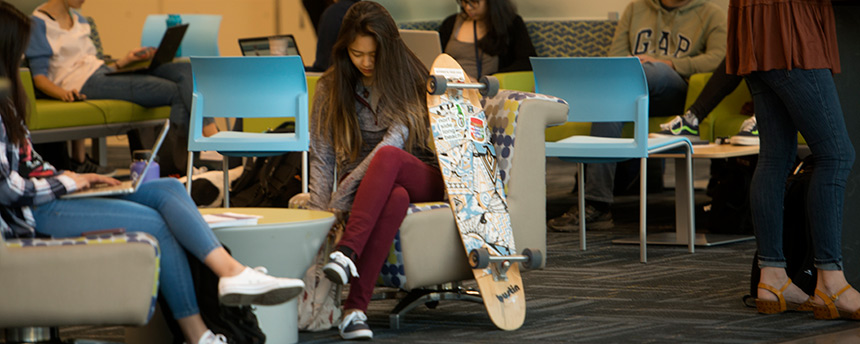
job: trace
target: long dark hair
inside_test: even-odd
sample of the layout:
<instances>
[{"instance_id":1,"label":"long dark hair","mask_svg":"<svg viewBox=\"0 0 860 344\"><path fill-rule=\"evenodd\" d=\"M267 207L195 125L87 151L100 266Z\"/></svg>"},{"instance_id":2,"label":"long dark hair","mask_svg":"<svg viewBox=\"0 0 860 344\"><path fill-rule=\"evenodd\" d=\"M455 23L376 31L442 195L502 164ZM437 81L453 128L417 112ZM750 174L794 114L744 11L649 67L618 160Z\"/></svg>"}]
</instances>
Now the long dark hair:
<instances>
[{"instance_id":1,"label":"long dark hair","mask_svg":"<svg viewBox=\"0 0 860 344\"><path fill-rule=\"evenodd\" d=\"M482 0L487 2L487 12L484 21L488 30L486 35L480 39L477 43L481 50L490 55L498 56L505 52L510 42L508 28L513 22L517 15L517 10L514 4L509 0ZM461 6L461 14L465 19L466 15L465 10Z\"/></svg>"},{"instance_id":2,"label":"long dark hair","mask_svg":"<svg viewBox=\"0 0 860 344\"><path fill-rule=\"evenodd\" d=\"M372 75L374 88L380 95L380 102L385 108L379 114L379 121L384 124L401 124L407 127L409 132L404 149L411 153L417 149L428 148L429 127L427 114L425 81L428 75L427 69L415 55L406 47L399 34L398 28L387 10L379 3L368 1L360 1L351 6L345 16L332 52L332 65L322 78L322 82L331 87L331 96L328 101L328 111L322 111L316 134L321 135L323 131L330 131L336 152L343 153L353 161L358 159L363 143L356 113L354 96L356 87L363 76L350 60L348 47L358 36L368 36L374 38L377 44L374 70Z\"/></svg>"},{"instance_id":3,"label":"long dark hair","mask_svg":"<svg viewBox=\"0 0 860 344\"><path fill-rule=\"evenodd\" d=\"M24 123L28 113L28 107L27 98L22 86L19 72L20 62L29 41L30 31L30 22L29 18L13 6L5 1L0 1L0 78L8 78L11 82L11 89L8 97L0 99L0 113L10 142L20 145L26 145L26 131Z\"/></svg>"}]
</instances>

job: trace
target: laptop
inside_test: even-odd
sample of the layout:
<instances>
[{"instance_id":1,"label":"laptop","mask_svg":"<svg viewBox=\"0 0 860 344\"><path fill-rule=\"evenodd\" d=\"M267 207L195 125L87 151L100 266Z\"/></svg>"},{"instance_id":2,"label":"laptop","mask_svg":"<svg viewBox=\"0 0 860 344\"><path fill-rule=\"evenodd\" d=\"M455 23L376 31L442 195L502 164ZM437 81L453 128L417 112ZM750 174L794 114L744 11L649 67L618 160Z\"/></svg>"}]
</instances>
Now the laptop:
<instances>
[{"instance_id":1,"label":"laptop","mask_svg":"<svg viewBox=\"0 0 860 344\"><path fill-rule=\"evenodd\" d=\"M405 44L422 62L429 70L437 56L442 53L441 40L437 31L423 30L410 30L403 29L399 30L401 38Z\"/></svg>"},{"instance_id":2,"label":"laptop","mask_svg":"<svg viewBox=\"0 0 860 344\"><path fill-rule=\"evenodd\" d=\"M68 199L92 197L113 196L130 194L136 192L142 183L141 182L149 169L166 137L169 127L169 120L166 120L152 150L152 154L146 162L143 170L138 178L133 181L125 181L118 185L98 184L84 190L80 190L61 196L61 198Z\"/></svg>"},{"instance_id":3,"label":"laptop","mask_svg":"<svg viewBox=\"0 0 860 344\"><path fill-rule=\"evenodd\" d=\"M153 57L146 66L141 66L124 68L111 72L105 74L108 75L146 74L158 67L164 64L172 62L180 46L189 24L183 24L167 28L157 49Z\"/></svg>"},{"instance_id":4,"label":"laptop","mask_svg":"<svg viewBox=\"0 0 860 344\"><path fill-rule=\"evenodd\" d=\"M260 37L246 38L242 38L238 40L239 45L243 56L301 56L298 49L294 36L290 34L278 35Z\"/></svg>"}]
</instances>

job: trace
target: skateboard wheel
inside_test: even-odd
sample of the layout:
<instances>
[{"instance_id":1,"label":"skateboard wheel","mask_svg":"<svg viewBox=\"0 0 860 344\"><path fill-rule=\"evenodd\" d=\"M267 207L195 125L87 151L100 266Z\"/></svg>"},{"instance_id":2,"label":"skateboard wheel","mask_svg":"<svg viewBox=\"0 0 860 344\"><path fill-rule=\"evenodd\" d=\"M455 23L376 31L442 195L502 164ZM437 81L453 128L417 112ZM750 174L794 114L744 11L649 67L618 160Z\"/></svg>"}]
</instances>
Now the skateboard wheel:
<instances>
[{"instance_id":1,"label":"skateboard wheel","mask_svg":"<svg viewBox=\"0 0 860 344\"><path fill-rule=\"evenodd\" d=\"M527 269L535 269L539 268L542 260L542 254L540 250L532 250L529 248L525 248L522 252L523 255L527 257L527 261L523 262L523 267Z\"/></svg>"},{"instance_id":2,"label":"skateboard wheel","mask_svg":"<svg viewBox=\"0 0 860 344\"><path fill-rule=\"evenodd\" d=\"M432 75L428 77L427 84L427 90L429 94L434 95L441 95L445 93L447 89L447 80L444 76Z\"/></svg>"},{"instance_id":3,"label":"skateboard wheel","mask_svg":"<svg viewBox=\"0 0 860 344\"><path fill-rule=\"evenodd\" d=\"M478 248L480 249L475 249L470 252L469 257L470 264L473 269L482 269L488 267L490 262L490 258L489 251L485 248Z\"/></svg>"},{"instance_id":4,"label":"skateboard wheel","mask_svg":"<svg viewBox=\"0 0 860 344\"><path fill-rule=\"evenodd\" d=\"M492 76L484 76L480 78L479 82L485 86L480 89L480 94L485 97L493 97L498 93L500 86L499 82L497 78Z\"/></svg>"}]
</instances>

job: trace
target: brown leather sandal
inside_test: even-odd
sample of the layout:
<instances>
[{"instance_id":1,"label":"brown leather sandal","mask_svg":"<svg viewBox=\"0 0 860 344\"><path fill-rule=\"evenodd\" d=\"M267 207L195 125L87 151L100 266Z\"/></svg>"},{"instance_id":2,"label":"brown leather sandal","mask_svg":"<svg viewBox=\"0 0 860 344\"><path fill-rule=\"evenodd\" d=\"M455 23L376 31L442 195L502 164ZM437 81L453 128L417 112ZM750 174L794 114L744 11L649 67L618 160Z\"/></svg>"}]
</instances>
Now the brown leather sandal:
<instances>
[{"instance_id":1,"label":"brown leather sandal","mask_svg":"<svg viewBox=\"0 0 860 344\"><path fill-rule=\"evenodd\" d=\"M763 283L758 283L758 288L764 289L772 293L777 297L777 301L769 300L764 300L756 298L755 303L756 301L757 312L764 314L776 314L788 311L799 311L804 312L813 311L814 305L812 302L812 297L808 298L805 302L801 304L785 300L783 292L792 282L790 278L779 290L767 284Z\"/></svg>"},{"instance_id":2,"label":"brown leather sandal","mask_svg":"<svg viewBox=\"0 0 860 344\"><path fill-rule=\"evenodd\" d=\"M815 294L824 301L825 305L819 305L815 304L813 310L815 319L826 320L839 319L860 320L860 308L852 312L838 308L834 302L846 291L852 288L849 283L838 292L832 295L828 295L817 289L815 290Z\"/></svg>"}]
</instances>

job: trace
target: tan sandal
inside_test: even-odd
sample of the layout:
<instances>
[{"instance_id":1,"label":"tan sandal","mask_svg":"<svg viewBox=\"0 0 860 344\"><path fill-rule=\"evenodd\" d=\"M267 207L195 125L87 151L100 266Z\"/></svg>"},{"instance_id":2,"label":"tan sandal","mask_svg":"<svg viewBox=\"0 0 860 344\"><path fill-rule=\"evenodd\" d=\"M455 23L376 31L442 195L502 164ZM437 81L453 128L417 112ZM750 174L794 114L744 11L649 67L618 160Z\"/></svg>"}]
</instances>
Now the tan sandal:
<instances>
[{"instance_id":1,"label":"tan sandal","mask_svg":"<svg viewBox=\"0 0 860 344\"><path fill-rule=\"evenodd\" d=\"M767 284L763 283L758 283L758 288L764 289L772 293L777 297L777 301L756 298L756 307L758 312L764 314L776 314L788 311L799 311L804 312L813 311L814 305L812 302L812 297L808 298L803 304L787 301L784 299L783 291L789 287L792 282L790 278L779 290Z\"/></svg>"},{"instance_id":2,"label":"tan sandal","mask_svg":"<svg viewBox=\"0 0 860 344\"><path fill-rule=\"evenodd\" d=\"M815 294L824 301L825 305L819 305L815 304L813 310L815 319L826 320L839 319L860 320L860 308L852 312L838 308L834 302L846 291L852 288L849 283L838 292L832 295L828 295L817 289L815 290Z\"/></svg>"}]
</instances>

